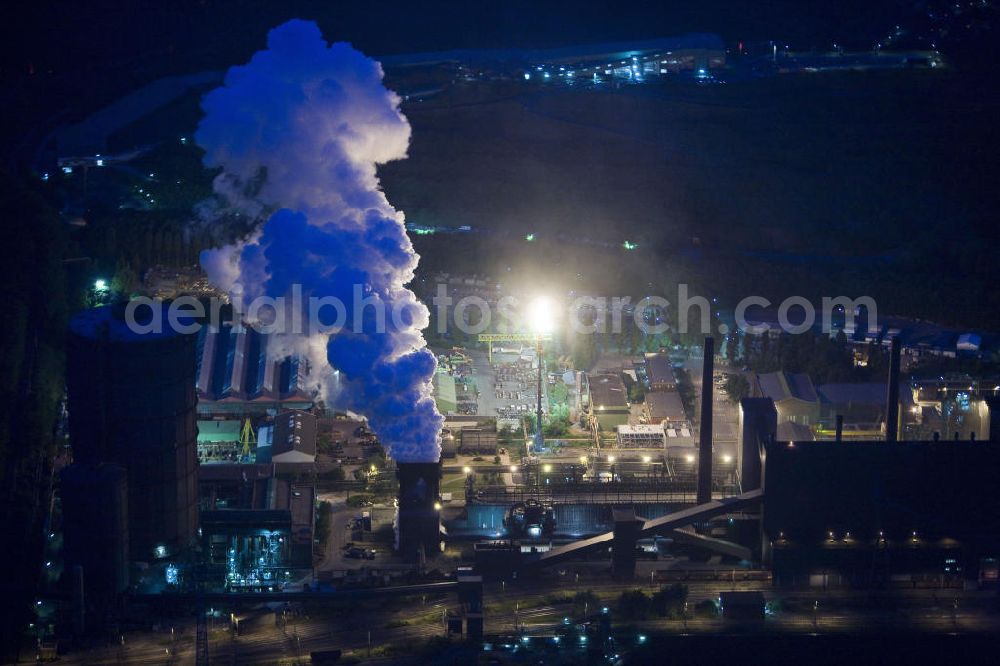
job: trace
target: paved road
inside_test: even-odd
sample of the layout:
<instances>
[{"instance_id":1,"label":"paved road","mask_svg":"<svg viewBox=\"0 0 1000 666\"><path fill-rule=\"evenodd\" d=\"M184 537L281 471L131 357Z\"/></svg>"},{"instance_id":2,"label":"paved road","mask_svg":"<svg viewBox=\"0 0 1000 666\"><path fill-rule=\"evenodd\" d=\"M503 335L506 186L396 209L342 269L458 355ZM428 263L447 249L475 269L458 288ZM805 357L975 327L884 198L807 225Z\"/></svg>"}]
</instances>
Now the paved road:
<instances>
[{"instance_id":1,"label":"paved road","mask_svg":"<svg viewBox=\"0 0 1000 666\"><path fill-rule=\"evenodd\" d=\"M498 402L495 395L495 374L489 363L487 353L479 350L465 350L472 358L475 377L475 382L478 393L478 411L481 416L495 416Z\"/></svg>"},{"instance_id":2,"label":"paved road","mask_svg":"<svg viewBox=\"0 0 1000 666\"><path fill-rule=\"evenodd\" d=\"M398 660L392 653L382 654L381 647L389 644L412 647L429 638L443 634L442 615L446 610L458 608L455 595L428 595L422 599L399 600L396 604L360 603L342 607L316 605L289 616L284 626L276 626L274 614L266 606L240 616L241 635L235 637L226 628L229 622L217 620L209 635L212 664L270 664L307 655L309 651L333 649L354 650L357 656L366 657L370 631L373 657ZM892 609L872 608L872 592L849 590L774 589L765 581L688 581L688 607L708 599L714 600L722 590L761 590L767 600L782 599L790 608L770 616L753 630L772 634L853 633L904 630L944 633L978 633L1000 631L1000 616L990 612L996 593L924 590L898 590L881 594L894 602ZM642 579L646 569L662 567L663 562L643 564L638 581L621 584L583 567L579 581L572 570L543 582L488 584L485 591L487 633L513 632L515 622L531 634L549 633L573 613L573 605L565 601L578 590L590 590L599 596L599 603L613 607L622 591L639 587L648 592L655 588ZM176 638L171 642L169 626L157 632L128 635L125 648L115 645L64 656L61 661L70 664L114 664L118 663L193 664L194 628L190 617L178 622ZM675 633L725 633L734 630L727 621L717 618L689 617L687 622L659 618L635 623L641 630ZM959 597L960 607L955 611L950 600ZM812 611L814 600L820 601L817 611Z\"/></svg>"}]
</instances>

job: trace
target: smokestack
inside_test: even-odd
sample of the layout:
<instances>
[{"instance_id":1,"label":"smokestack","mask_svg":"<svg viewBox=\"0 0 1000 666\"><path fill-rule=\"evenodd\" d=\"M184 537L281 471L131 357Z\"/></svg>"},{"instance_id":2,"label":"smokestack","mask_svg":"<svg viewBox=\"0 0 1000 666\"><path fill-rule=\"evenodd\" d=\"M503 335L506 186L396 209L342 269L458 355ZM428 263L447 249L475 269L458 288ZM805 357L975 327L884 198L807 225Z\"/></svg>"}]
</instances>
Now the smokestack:
<instances>
[{"instance_id":1,"label":"smokestack","mask_svg":"<svg viewBox=\"0 0 1000 666\"><path fill-rule=\"evenodd\" d=\"M743 398L740 403L737 451L737 467L740 473L740 484L744 492L762 487L762 460L766 443L774 440L777 426L777 413L772 399L759 397L757 398Z\"/></svg>"},{"instance_id":2,"label":"smokestack","mask_svg":"<svg viewBox=\"0 0 1000 666\"><path fill-rule=\"evenodd\" d=\"M702 397L700 423L699 456L697 488L697 504L703 504L711 501L712 479L712 441L713 437L712 420L712 412L714 364L714 339L706 336L704 346L704 355L702 385Z\"/></svg>"},{"instance_id":3,"label":"smokestack","mask_svg":"<svg viewBox=\"0 0 1000 666\"><path fill-rule=\"evenodd\" d=\"M836 422L835 441L839 443L842 442L843 436L843 428L844 418L842 414L836 414Z\"/></svg>"},{"instance_id":4,"label":"smokestack","mask_svg":"<svg viewBox=\"0 0 1000 666\"><path fill-rule=\"evenodd\" d=\"M418 562L423 558L433 557L440 550L440 515L438 507L439 493L440 463L397 463L397 478L399 482L397 536L398 550L407 561Z\"/></svg>"},{"instance_id":5,"label":"smokestack","mask_svg":"<svg viewBox=\"0 0 1000 666\"><path fill-rule=\"evenodd\" d=\"M899 403L900 348L900 341L898 337L893 337L891 344L886 413L886 441L892 443L896 442L898 433Z\"/></svg>"}]
</instances>

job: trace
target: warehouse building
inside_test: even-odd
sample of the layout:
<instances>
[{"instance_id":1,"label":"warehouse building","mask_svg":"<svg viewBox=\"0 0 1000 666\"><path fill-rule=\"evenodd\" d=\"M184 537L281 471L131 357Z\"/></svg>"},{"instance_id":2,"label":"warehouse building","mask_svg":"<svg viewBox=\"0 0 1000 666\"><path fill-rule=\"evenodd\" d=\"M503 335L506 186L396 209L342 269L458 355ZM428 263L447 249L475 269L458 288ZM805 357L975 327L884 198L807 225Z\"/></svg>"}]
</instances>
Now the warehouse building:
<instances>
[{"instance_id":1,"label":"warehouse building","mask_svg":"<svg viewBox=\"0 0 1000 666\"><path fill-rule=\"evenodd\" d=\"M662 453L665 449L666 443L665 431L661 425L642 424L638 425L619 425L616 430L618 449L654 449Z\"/></svg>"},{"instance_id":2,"label":"warehouse building","mask_svg":"<svg viewBox=\"0 0 1000 666\"><path fill-rule=\"evenodd\" d=\"M593 375L589 380L589 397L591 412L595 417L603 430L613 431L618 425L628 425L630 410L626 389L620 375L613 373Z\"/></svg>"},{"instance_id":3,"label":"warehouse building","mask_svg":"<svg viewBox=\"0 0 1000 666\"><path fill-rule=\"evenodd\" d=\"M647 353L645 356L646 373L650 390L655 391L667 391L676 390L677 386L673 369L668 353Z\"/></svg>"},{"instance_id":4,"label":"warehouse building","mask_svg":"<svg viewBox=\"0 0 1000 666\"><path fill-rule=\"evenodd\" d=\"M768 441L764 458L764 559L772 564L776 584L843 585L929 587L948 587L995 572L995 560L1000 554L1000 498L995 491L995 480L1000 474L1000 445L996 442L965 442L901 442L890 445L880 441L806 442Z\"/></svg>"},{"instance_id":5,"label":"warehouse building","mask_svg":"<svg viewBox=\"0 0 1000 666\"><path fill-rule=\"evenodd\" d=\"M273 425L261 427L258 433L257 462L290 463L315 463L317 447L317 417L310 413L297 410L290 410L277 416Z\"/></svg>"},{"instance_id":6,"label":"warehouse building","mask_svg":"<svg viewBox=\"0 0 1000 666\"><path fill-rule=\"evenodd\" d=\"M222 416L236 414L277 412L283 409L310 409L313 404L312 394L305 384L306 366L304 361L296 357L274 358L273 336L260 333L252 328L227 324L219 327L207 326L200 329L197 339L197 365L196 372L199 414Z\"/></svg>"},{"instance_id":7,"label":"warehouse building","mask_svg":"<svg viewBox=\"0 0 1000 666\"><path fill-rule=\"evenodd\" d=\"M680 394L676 391L655 391L645 394L644 410L647 421L652 424L663 424L677 426L688 421Z\"/></svg>"},{"instance_id":8,"label":"warehouse building","mask_svg":"<svg viewBox=\"0 0 1000 666\"><path fill-rule=\"evenodd\" d=\"M755 395L773 400L778 414L778 423L789 422L812 427L818 423L820 415L820 401L811 379L806 373L775 372L756 375L754 383Z\"/></svg>"}]
</instances>

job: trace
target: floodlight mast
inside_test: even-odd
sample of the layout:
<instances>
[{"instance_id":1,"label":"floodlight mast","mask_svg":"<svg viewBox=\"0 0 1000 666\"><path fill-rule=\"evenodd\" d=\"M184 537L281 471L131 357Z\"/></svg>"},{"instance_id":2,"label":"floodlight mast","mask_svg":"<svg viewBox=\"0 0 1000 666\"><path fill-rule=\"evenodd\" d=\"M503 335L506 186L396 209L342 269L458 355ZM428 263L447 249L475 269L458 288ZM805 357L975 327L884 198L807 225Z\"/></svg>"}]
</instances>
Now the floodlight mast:
<instances>
[{"instance_id":1,"label":"floodlight mast","mask_svg":"<svg viewBox=\"0 0 1000 666\"><path fill-rule=\"evenodd\" d=\"M540 333L536 333L536 354L538 366L537 381L537 397L535 445L536 450L540 450L544 444L542 428L542 337Z\"/></svg>"},{"instance_id":2,"label":"floodlight mast","mask_svg":"<svg viewBox=\"0 0 1000 666\"><path fill-rule=\"evenodd\" d=\"M545 335L552 331L553 325L551 304L543 297L538 297L532 304L529 312L530 318L530 325L535 335L536 357L538 366L537 379L536 430L534 438L534 444L536 451L541 450L544 444L542 413L542 340Z\"/></svg>"}]
</instances>

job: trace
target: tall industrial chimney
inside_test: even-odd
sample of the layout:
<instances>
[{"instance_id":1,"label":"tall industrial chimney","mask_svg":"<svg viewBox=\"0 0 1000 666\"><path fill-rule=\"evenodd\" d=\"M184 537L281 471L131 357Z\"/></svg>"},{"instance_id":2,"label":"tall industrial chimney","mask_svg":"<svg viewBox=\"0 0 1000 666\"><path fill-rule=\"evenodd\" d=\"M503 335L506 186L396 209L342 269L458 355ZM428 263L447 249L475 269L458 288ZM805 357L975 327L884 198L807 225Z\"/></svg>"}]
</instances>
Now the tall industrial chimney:
<instances>
[{"instance_id":1,"label":"tall industrial chimney","mask_svg":"<svg viewBox=\"0 0 1000 666\"><path fill-rule=\"evenodd\" d=\"M712 418L713 385L714 369L714 337L705 337L702 385L702 399L700 421L699 455L697 487L697 504L703 504L711 501L712 479L712 441L713 437Z\"/></svg>"},{"instance_id":2,"label":"tall industrial chimney","mask_svg":"<svg viewBox=\"0 0 1000 666\"><path fill-rule=\"evenodd\" d=\"M741 488L744 492L760 488L762 484L762 460L765 444L775 438L777 427L777 413L772 398L755 397L753 398L744 398L740 401L737 452L737 467L739 471Z\"/></svg>"},{"instance_id":3,"label":"tall industrial chimney","mask_svg":"<svg viewBox=\"0 0 1000 666\"><path fill-rule=\"evenodd\" d=\"M397 535L399 552L407 561L418 562L422 557L432 557L440 550L440 515L438 507L439 495L440 463L397 463L397 476L399 483Z\"/></svg>"},{"instance_id":4,"label":"tall industrial chimney","mask_svg":"<svg viewBox=\"0 0 1000 666\"><path fill-rule=\"evenodd\" d=\"M891 342L890 360L886 412L886 441L892 443L897 441L898 433L899 405L900 346L899 337L894 337Z\"/></svg>"}]
</instances>

